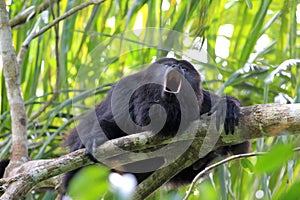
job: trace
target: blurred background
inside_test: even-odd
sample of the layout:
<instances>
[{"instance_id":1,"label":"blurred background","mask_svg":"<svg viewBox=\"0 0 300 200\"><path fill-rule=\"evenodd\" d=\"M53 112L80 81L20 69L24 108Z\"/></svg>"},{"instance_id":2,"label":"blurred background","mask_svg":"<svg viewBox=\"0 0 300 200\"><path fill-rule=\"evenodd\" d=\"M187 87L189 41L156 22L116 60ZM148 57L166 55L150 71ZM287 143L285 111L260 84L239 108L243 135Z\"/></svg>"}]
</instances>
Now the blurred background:
<instances>
[{"instance_id":1,"label":"blurred background","mask_svg":"<svg viewBox=\"0 0 300 200\"><path fill-rule=\"evenodd\" d=\"M21 84L29 120L28 127L29 152L32 159L54 158L68 152L61 144L63 138L75 124L76 116L85 112L103 99L112 84L124 76L139 71L157 59L165 56L188 60L200 71L203 81L203 87L222 95L226 94L237 97L245 106L249 105L269 103L300 103L300 5L300 0L193 0L189 1L177 0L107 0L101 4L89 6L61 21L57 36L53 28L32 40L21 64ZM273 151L273 157L265 164L272 166L271 169L261 169L259 173L255 172L255 166L260 158L256 157L233 162L215 169L203 180L197 184L196 189L190 199L285 199L292 199L286 194L300 196L296 191L300 186L300 167L299 154L286 149L300 146L300 136L281 136L274 138L266 138L253 141L252 151ZM17 53L31 33L39 30L57 18L83 2L79 0L46 1L40 0L28 0L14 1L6 1L11 21L14 47ZM79 199L117 199L118 194L109 189L108 178L109 170L103 167L97 166L83 172L74 181L70 194ZM11 124L8 104L2 70L0 65L0 158L9 157L11 144ZM163 188L148 199L180 199L184 196L187 186L176 190ZM52 192L33 191L27 199L54 199L56 194ZM51 100L45 111L35 115L49 100ZM20 16L25 20L18 20Z\"/></svg>"}]
</instances>

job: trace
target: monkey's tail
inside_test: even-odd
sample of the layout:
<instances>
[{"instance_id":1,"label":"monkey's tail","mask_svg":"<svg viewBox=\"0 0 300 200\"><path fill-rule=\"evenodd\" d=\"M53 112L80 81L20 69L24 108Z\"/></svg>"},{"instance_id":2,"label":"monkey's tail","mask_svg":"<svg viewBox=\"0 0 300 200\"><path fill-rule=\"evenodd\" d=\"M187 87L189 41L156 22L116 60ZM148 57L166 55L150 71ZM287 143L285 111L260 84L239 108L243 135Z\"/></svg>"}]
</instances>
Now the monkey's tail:
<instances>
[{"instance_id":1,"label":"monkey's tail","mask_svg":"<svg viewBox=\"0 0 300 200\"><path fill-rule=\"evenodd\" d=\"M3 178L5 170L5 169L8 165L10 161L10 159L3 159L5 160L1 160L0 163L0 178Z\"/></svg>"}]
</instances>

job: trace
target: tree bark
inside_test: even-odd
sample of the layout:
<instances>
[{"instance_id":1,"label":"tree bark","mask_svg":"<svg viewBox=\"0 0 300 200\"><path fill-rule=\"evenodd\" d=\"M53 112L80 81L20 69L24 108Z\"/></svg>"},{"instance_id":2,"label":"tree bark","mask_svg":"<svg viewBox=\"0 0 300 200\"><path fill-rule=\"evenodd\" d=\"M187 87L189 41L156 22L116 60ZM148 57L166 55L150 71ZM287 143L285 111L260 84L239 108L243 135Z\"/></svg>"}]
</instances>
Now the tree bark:
<instances>
[{"instance_id":1,"label":"tree bark","mask_svg":"<svg viewBox=\"0 0 300 200\"><path fill-rule=\"evenodd\" d=\"M2 62L6 88L7 92L8 101L10 106L10 111L12 123L12 150L11 161L8 168L5 172L9 172L16 167L19 166L28 160L27 134L26 136L27 121L25 107L20 85L20 67L17 61L16 55L13 47L12 40L11 29L9 23L9 19L8 14L4 0L0 0L0 54L2 57ZM9 173L6 174L9 175Z\"/></svg>"}]
</instances>

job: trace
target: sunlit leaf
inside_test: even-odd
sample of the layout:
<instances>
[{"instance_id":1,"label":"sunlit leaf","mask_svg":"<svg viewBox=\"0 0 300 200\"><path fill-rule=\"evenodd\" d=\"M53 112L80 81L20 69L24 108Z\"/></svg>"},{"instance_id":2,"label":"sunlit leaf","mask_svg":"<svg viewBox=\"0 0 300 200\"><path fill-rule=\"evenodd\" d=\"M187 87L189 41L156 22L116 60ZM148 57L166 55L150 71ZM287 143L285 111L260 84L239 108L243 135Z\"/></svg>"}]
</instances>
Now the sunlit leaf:
<instances>
[{"instance_id":1,"label":"sunlit leaf","mask_svg":"<svg viewBox=\"0 0 300 200\"><path fill-rule=\"evenodd\" d=\"M249 9L252 9L252 0L246 0L246 3Z\"/></svg>"},{"instance_id":2,"label":"sunlit leaf","mask_svg":"<svg viewBox=\"0 0 300 200\"><path fill-rule=\"evenodd\" d=\"M70 183L70 185L68 195L69 195L75 199L79 199L90 200L98 199L99 197L104 196L105 193L108 192L108 183L107 181L108 169L95 165L84 168L74 177Z\"/></svg>"},{"instance_id":3,"label":"sunlit leaf","mask_svg":"<svg viewBox=\"0 0 300 200\"><path fill-rule=\"evenodd\" d=\"M259 158L256 165L255 166L254 171L257 172L269 172L282 166L293 156L293 149L291 145L282 144L278 144L270 150L270 152L260 157Z\"/></svg>"},{"instance_id":4,"label":"sunlit leaf","mask_svg":"<svg viewBox=\"0 0 300 200\"><path fill-rule=\"evenodd\" d=\"M244 169L250 172L253 172L254 168L254 166L251 161L245 158L246 159L241 159L241 164Z\"/></svg>"},{"instance_id":5,"label":"sunlit leaf","mask_svg":"<svg viewBox=\"0 0 300 200\"><path fill-rule=\"evenodd\" d=\"M299 199L299 195L300 181L297 182L290 186L290 188L279 197L278 200L287 200L285 199L292 200L297 200Z\"/></svg>"}]
</instances>

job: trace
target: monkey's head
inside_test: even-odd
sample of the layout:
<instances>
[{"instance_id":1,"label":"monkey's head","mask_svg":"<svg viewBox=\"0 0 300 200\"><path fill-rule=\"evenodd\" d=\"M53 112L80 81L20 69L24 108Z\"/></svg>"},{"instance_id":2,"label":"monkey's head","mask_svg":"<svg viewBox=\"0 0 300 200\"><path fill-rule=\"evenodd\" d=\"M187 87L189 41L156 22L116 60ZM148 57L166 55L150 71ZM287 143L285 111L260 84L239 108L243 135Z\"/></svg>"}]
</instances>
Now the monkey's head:
<instances>
[{"instance_id":1,"label":"monkey's head","mask_svg":"<svg viewBox=\"0 0 300 200\"><path fill-rule=\"evenodd\" d=\"M201 78L200 74L198 72L194 67L192 64L185 60L179 60L172 58L163 58L158 60L151 65L149 67L147 71L149 71L148 75L151 75L159 77L163 80L163 92L166 93L175 94L179 93L182 89L183 79L187 80L189 84L193 89L196 94L200 94ZM161 74L158 76L156 75Z\"/></svg>"},{"instance_id":2,"label":"monkey's head","mask_svg":"<svg viewBox=\"0 0 300 200\"><path fill-rule=\"evenodd\" d=\"M112 114L117 123L122 130L126 129L126 133L138 132L140 127L143 127L154 124L145 130L160 130L163 126L162 122L166 121L166 127L176 129L175 124L186 124L182 127L185 127L192 121L199 118L200 109L202 98L201 85L201 78L199 73L188 61L171 58L162 58L153 63L142 71L123 78L115 85L112 91L111 98L109 99L112 110ZM176 132L173 130L168 130L164 132Z\"/></svg>"}]
</instances>

